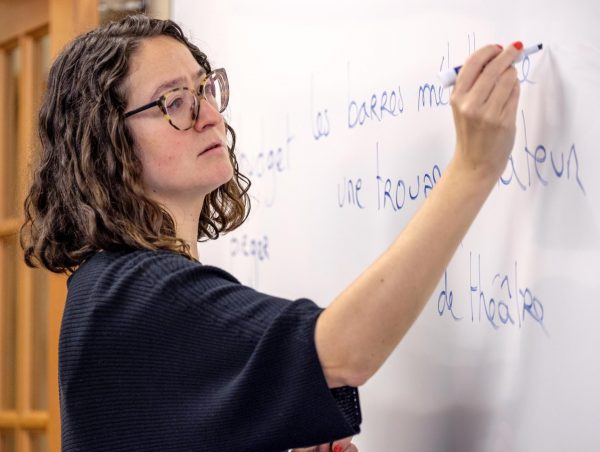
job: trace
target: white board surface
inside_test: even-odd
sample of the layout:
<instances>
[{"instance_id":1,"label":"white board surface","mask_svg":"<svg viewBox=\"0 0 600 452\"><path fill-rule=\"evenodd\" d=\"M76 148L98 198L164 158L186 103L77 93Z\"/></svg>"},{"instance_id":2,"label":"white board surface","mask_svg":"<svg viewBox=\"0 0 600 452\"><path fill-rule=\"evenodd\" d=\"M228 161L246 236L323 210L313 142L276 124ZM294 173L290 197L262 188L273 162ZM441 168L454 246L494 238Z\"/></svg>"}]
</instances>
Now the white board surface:
<instances>
[{"instance_id":1,"label":"white board surface","mask_svg":"<svg viewBox=\"0 0 600 452\"><path fill-rule=\"evenodd\" d=\"M515 146L508 167L457 252L421 316L379 373L362 388L363 432L354 440L361 451L551 452L600 450L600 189L600 1L551 2L538 0L492 2L427 0L393 1L213 1L174 0L172 15L208 56L213 66L227 68L232 92L227 118L238 134L237 152L241 170L252 179L252 212L245 226L213 243L200 244L200 261L226 268L243 282L266 292L292 299L306 297L325 307L390 244L421 204L449 162L455 143L448 89L442 89L436 75L440 69L460 65L474 49L488 43L508 44L518 39L527 46L543 42L545 50L516 65L522 85Z\"/></svg>"}]
</instances>

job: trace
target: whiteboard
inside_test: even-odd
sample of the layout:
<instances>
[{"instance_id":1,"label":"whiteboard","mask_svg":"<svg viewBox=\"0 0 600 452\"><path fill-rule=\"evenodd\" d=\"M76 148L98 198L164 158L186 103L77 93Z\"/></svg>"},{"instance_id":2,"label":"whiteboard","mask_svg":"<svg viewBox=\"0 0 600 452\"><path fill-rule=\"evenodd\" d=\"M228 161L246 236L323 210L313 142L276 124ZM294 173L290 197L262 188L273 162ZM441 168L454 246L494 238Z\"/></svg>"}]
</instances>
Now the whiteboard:
<instances>
[{"instance_id":1,"label":"whiteboard","mask_svg":"<svg viewBox=\"0 0 600 452\"><path fill-rule=\"evenodd\" d=\"M442 89L436 75L440 70L461 64L473 50L487 43L508 44L518 39L529 45L544 43L544 50L516 65L522 85L515 146L505 172L447 268L424 312L377 375L360 390L364 421L355 442L361 451L600 451L600 226L600 26L600 1L551 2L538 0L491 2L461 1L277 1L271 0L202 2L174 0L172 15L207 55L214 67L227 67L232 95L226 118L238 133L237 154L242 171L252 179L252 211L246 225L214 242L199 246L201 262L221 266L258 290L294 299L306 296L325 307L389 245L425 199L451 158L455 142L448 89Z\"/></svg>"}]
</instances>

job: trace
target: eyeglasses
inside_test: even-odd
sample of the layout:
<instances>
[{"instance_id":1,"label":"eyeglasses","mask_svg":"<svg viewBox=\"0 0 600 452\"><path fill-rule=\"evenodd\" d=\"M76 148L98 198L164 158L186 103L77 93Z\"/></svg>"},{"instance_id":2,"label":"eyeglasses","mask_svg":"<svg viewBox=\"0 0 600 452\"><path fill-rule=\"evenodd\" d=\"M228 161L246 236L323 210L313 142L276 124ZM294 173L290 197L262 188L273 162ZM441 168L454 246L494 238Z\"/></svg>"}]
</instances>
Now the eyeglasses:
<instances>
[{"instance_id":1,"label":"eyeglasses","mask_svg":"<svg viewBox=\"0 0 600 452\"><path fill-rule=\"evenodd\" d=\"M176 88L168 91L157 99L145 105L125 113L126 118L156 106L160 108L164 116L175 129L182 131L188 130L194 126L199 115L200 105L200 97L202 97L221 114L228 106L229 92L228 78L225 69L220 68L212 71L207 74L200 83L197 92L187 87Z\"/></svg>"}]
</instances>

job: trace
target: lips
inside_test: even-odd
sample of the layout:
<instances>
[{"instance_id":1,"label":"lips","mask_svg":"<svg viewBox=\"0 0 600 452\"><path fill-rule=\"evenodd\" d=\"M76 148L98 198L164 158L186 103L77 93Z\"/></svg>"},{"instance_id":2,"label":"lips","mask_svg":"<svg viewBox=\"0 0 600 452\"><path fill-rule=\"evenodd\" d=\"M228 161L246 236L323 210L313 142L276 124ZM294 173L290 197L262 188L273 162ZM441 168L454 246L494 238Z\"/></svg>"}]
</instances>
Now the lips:
<instances>
[{"instance_id":1,"label":"lips","mask_svg":"<svg viewBox=\"0 0 600 452\"><path fill-rule=\"evenodd\" d=\"M220 141L215 141L207 146L206 148L199 153L199 155L201 155L207 152L217 148L220 147L224 147L224 144Z\"/></svg>"}]
</instances>

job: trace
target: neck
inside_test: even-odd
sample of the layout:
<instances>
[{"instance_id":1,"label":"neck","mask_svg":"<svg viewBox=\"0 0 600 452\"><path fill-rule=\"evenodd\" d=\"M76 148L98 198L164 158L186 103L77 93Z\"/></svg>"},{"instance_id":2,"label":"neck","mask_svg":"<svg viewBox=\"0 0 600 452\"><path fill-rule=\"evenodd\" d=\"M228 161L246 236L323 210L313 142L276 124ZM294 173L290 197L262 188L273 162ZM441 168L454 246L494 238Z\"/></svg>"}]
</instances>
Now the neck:
<instances>
[{"instance_id":1,"label":"neck","mask_svg":"<svg viewBox=\"0 0 600 452\"><path fill-rule=\"evenodd\" d=\"M191 254L194 259L199 260L198 248L197 247L198 230L199 212L196 214L186 215L175 218L176 226L177 236L181 238L189 245Z\"/></svg>"},{"instance_id":2,"label":"neck","mask_svg":"<svg viewBox=\"0 0 600 452\"><path fill-rule=\"evenodd\" d=\"M163 206L167 207L168 212L172 216L175 223L176 236L184 240L190 246L190 254L194 259L199 260L197 244L198 234L198 225L204 197L191 203L162 202Z\"/></svg>"}]
</instances>

